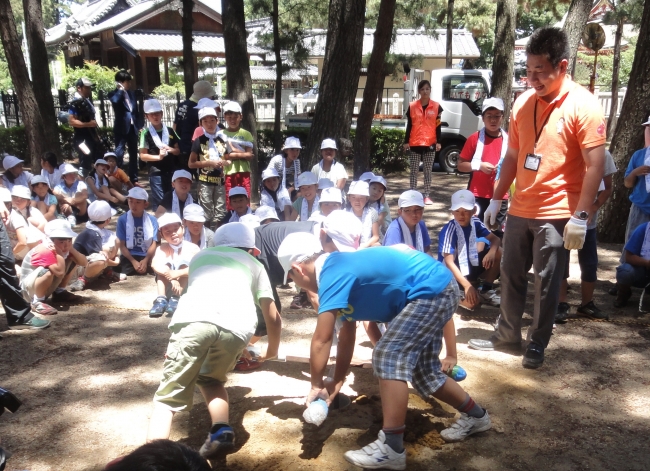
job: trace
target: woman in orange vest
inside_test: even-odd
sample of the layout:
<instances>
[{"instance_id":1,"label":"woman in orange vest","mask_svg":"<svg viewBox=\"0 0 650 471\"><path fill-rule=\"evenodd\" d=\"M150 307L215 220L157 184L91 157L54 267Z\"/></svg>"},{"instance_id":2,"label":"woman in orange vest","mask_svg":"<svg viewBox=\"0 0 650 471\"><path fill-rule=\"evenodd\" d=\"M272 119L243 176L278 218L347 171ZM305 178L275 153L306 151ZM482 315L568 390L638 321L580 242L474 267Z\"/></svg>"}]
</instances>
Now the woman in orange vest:
<instances>
[{"instance_id":1,"label":"woman in orange vest","mask_svg":"<svg viewBox=\"0 0 650 471\"><path fill-rule=\"evenodd\" d=\"M420 160L423 160L424 184L424 205L432 205L433 203L429 196L431 179L431 174L436 151L440 151L441 147L439 141L441 133L441 115L443 110L438 103L430 99L431 87L429 80L421 80L418 85L420 99L411 102L406 113L407 123L404 150L409 152L410 168L410 188L416 191Z\"/></svg>"}]
</instances>

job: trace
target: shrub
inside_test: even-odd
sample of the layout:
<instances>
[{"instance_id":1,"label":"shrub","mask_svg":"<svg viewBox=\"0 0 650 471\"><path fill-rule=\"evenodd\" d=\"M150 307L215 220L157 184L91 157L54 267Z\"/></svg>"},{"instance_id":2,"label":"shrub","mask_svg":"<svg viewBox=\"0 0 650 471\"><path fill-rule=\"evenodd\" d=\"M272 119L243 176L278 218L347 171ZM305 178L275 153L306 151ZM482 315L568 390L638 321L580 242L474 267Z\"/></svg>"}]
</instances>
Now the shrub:
<instances>
[{"instance_id":1,"label":"shrub","mask_svg":"<svg viewBox=\"0 0 650 471\"><path fill-rule=\"evenodd\" d=\"M84 61L84 66L80 68L66 68L62 81L62 89L74 88L77 80L82 77L90 79L94 84L93 90L98 90L109 91L115 89L115 74L120 70L116 68L111 68L99 65L96 61Z\"/></svg>"},{"instance_id":2,"label":"shrub","mask_svg":"<svg viewBox=\"0 0 650 471\"><path fill-rule=\"evenodd\" d=\"M180 92L182 102L184 99L185 91L183 82L180 82L176 84L162 84L155 88L151 93L151 97L159 99L161 98L166 99L176 99L177 92Z\"/></svg>"}]
</instances>

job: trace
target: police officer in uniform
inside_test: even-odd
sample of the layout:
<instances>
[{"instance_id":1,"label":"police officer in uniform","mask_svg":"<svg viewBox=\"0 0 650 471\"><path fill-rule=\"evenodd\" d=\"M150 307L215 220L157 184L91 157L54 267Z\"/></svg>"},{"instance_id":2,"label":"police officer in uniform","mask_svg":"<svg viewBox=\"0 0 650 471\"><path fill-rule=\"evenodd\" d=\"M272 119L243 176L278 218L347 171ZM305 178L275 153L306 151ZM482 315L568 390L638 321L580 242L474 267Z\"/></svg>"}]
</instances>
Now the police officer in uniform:
<instances>
[{"instance_id":1,"label":"police officer in uniform","mask_svg":"<svg viewBox=\"0 0 650 471\"><path fill-rule=\"evenodd\" d=\"M96 112L91 100L91 88L93 84L87 77L81 77L76 83L76 88L75 99L69 103L69 124L74 128L73 145L79 155L80 173L85 178L93 167L95 161L103 156L104 152L104 147L97 130Z\"/></svg>"}]
</instances>

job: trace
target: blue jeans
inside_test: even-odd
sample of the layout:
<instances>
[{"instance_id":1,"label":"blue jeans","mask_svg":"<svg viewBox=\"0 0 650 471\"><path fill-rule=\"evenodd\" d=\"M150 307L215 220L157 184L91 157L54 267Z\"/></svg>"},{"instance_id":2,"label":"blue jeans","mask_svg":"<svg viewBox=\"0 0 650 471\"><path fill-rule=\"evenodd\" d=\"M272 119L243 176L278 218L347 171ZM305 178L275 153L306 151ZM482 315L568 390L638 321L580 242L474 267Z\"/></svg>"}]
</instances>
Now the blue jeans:
<instances>
[{"instance_id":1,"label":"blue jeans","mask_svg":"<svg viewBox=\"0 0 650 471\"><path fill-rule=\"evenodd\" d=\"M650 282L650 271L644 267L632 265L628 263L624 263L616 268L616 280L618 285L630 287L631 286L639 288L645 288Z\"/></svg>"}]
</instances>

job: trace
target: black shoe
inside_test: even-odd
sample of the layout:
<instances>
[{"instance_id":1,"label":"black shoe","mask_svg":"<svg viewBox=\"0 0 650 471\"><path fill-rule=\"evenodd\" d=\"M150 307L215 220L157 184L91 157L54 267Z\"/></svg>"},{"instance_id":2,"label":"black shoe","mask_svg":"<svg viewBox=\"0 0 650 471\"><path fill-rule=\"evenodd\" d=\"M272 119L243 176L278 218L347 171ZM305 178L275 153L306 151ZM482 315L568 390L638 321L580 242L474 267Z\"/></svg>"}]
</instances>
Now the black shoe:
<instances>
[{"instance_id":1,"label":"black shoe","mask_svg":"<svg viewBox=\"0 0 650 471\"><path fill-rule=\"evenodd\" d=\"M11 412L15 413L21 405L22 403L15 395L6 389L0 388L0 408L4 410L5 408Z\"/></svg>"},{"instance_id":2,"label":"black shoe","mask_svg":"<svg viewBox=\"0 0 650 471\"><path fill-rule=\"evenodd\" d=\"M558 305L557 310L555 316L555 323L558 324L563 324L567 322L570 307L568 303L564 302L560 302Z\"/></svg>"},{"instance_id":3,"label":"black shoe","mask_svg":"<svg viewBox=\"0 0 650 471\"><path fill-rule=\"evenodd\" d=\"M529 369L536 369L543 365L544 359L544 348L534 343L530 343L526 351L522 360L522 367Z\"/></svg>"},{"instance_id":4,"label":"black shoe","mask_svg":"<svg viewBox=\"0 0 650 471\"><path fill-rule=\"evenodd\" d=\"M483 351L506 351L510 352L514 351L519 352L521 351L521 342L504 342L493 336L489 340L477 339L470 339L468 342L468 346L473 349Z\"/></svg>"},{"instance_id":5,"label":"black shoe","mask_svg":"<svg viewBox=\"0 0 650 471\"><path fill-rule=\"evenodd\" d=\"M628 287L619 287L617 297L614 303L614 307L619 308L625 307L628 301L632 295L632 290Z\"/></svg>"},{"instance_id":6,"label":"black shoe","mask_svg":"<svg viewBox=\"0 0 650 471\"><path fill-rule=\"evenodd\" d=\"M609 315L601 310L597 307L595 305L593 301L590 302L581 306L577 308L577 312L585 315L593 319L609 319Z\"/></svg>"},{"instance_id":7,"label":"black shoe","mask_svg":"<svg viewBox=\"0 0 650 471\"><path fill-rule=\"evenodd\" d=\"M613 287L608 290L608 294L613 295L611 296L616 296L618 293L618 289L617 287Z\"/></svg>"}]
</instances>

